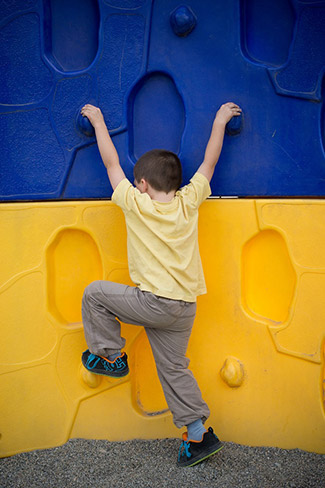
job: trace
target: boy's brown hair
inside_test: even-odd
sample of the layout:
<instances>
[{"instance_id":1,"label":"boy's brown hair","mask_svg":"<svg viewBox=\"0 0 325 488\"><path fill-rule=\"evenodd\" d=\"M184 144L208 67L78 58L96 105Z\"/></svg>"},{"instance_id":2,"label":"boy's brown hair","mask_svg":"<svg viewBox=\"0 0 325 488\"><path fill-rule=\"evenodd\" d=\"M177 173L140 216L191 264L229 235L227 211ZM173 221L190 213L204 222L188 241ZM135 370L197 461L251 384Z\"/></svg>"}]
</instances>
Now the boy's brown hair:
<instances>
[{"instance_id":1,"label":"boy's brown hair","mask_svg":"<svg viewBox=\"0 0 325 488\"><path fill-rule=\"evenodd\" d=\"M133 171L136 182L140 183L142 178L146 180L154 190L168 193L173 190L177 191L180 188L182 180L182 167L179 159L177 155L170 151L158 149L154 149L143 154L136 163Z\"/></svg>"}]
</instances>

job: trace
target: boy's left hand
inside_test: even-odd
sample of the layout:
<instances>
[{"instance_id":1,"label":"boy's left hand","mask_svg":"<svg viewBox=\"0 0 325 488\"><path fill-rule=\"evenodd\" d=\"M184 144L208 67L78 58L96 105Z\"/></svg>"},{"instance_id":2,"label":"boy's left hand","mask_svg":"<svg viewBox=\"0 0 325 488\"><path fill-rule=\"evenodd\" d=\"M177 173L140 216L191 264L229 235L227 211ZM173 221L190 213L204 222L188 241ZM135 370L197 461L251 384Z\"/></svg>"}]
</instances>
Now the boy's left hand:
<instances>
[{"instance_id":1,"label":"boy's left hand","mask_svg":"<svg viewBox=\"0 0 325 488\"><path fill-rule=\"evenodd\" d=\"M85 117L87 117L93 126L95 128L97 124L98 125L105 123L103 115L100 109L90 104L86 104L81 110L81 114Z\"/></svg>"}]
</instances>

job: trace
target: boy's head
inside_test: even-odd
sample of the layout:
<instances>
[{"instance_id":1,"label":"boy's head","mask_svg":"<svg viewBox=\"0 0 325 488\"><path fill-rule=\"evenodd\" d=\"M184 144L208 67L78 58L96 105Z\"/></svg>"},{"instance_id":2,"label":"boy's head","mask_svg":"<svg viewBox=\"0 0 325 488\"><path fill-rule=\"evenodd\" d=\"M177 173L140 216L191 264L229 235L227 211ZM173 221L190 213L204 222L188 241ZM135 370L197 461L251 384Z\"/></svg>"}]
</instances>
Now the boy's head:
<instances>
[{"instance_id":1,"label":"boy's head","mask_svg":"<svg viewBox=\"0 0 325 488\"><path fill-rule=\"evenodd\" d=\"M165 150L155 149L145 153L139 158L134 167L134 177L137 183L140 183L143 178L155 191L162 191L167 194L171 191L176 191L180 188L182 180L182 169L180 161L177 155L172 152Z\"/></svg>"}]
</instances>

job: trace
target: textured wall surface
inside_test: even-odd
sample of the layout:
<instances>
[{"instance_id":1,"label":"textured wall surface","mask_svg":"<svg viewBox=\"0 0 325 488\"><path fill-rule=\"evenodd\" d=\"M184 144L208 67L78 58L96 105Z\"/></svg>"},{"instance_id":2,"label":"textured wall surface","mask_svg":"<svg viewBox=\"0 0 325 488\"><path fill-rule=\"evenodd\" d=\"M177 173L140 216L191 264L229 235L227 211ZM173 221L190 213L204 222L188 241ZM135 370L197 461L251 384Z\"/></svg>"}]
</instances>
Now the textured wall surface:
<instances>
[{"instance_id":1,"label":"textured wall surface","mask_svg":"<svg viewBox=\"0 0 325 488\"><path fill-rule=\"evenodd\" d=\"M202 205L199 224L201 252L209 294L198 298L198 311L188 352L193 370L211 410L210 422L223 440L247 444L296 448L325 453L325 352L324 347L325 227L325 202L321 200L210 200ZM157 376L149 344L141 327L123 325L122 332L127 341L126 351L130 359L130 374L121 380L97 376L86 371L81 364L81 353L86 347L81 320L80 302L85 286L93 280L104 279L131 284L127 268L125 224L121 210L110 202L41 203L4 204L0 209L0 221L3 234L0 273L0 310L2 326L0 348L0 407L2 419L0 445L1 455L57 445L71 437L102 438L113 440L175 436L180 434L173 425Z\"/></svg>"},{"instance_id":2,"label":"textured wall surface","mask_svg":"<svg viewBox=\"0 0 325 488\"><path fill-rule=\"evenodd\" d=\"M128 177L132 179L132 168L137 158L147 150L157 147L168 148L178 153L183 163L185 184L201 162L215 112L223 101L233 100L243 107L242 131L226 145L212 182L213 195L266 196L325 196L325 114L322 88L325 62L325 1L267 0L189 1L185 8L174 0L130 0L126 1L98 0L69 0L38 0L6 2L0 3L0 130L1 166L0 199L5 200L36 200L110 197L111 192L93 137L83 132L78 121L79 109L87 102L98 104L102 109Z\"/></svg>"}]
</instances>

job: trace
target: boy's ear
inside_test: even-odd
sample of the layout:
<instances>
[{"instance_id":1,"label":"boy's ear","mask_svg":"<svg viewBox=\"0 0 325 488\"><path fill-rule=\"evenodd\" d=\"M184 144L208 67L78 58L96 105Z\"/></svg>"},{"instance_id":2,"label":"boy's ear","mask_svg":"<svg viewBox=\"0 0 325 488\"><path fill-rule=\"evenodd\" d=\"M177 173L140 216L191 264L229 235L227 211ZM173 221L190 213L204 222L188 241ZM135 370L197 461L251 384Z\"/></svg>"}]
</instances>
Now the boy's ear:
<instances>
[{"instance_id":1,"label":"boy's ear","mask_svg":"<svg viewBox=\"0 0 325 488\"><path fill-rule=\"evenodd\" d=\"M148 191L149 185L147 181L143 178L141 178L141 180L139 182L135 180L135 185L141 193L146 193Z\"/></svg>"},{"instance_id":2,"label":"boy's ear","mask_svg":"<svg viewBox=\"0 0 325 488\"><path fill-rule=\"evenodd\" d=\"M148 188L148 183L143 177L140 182L141 184L142 190L143 192L147 192Z\"/></svg>"}]
</instances>

